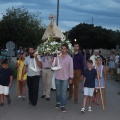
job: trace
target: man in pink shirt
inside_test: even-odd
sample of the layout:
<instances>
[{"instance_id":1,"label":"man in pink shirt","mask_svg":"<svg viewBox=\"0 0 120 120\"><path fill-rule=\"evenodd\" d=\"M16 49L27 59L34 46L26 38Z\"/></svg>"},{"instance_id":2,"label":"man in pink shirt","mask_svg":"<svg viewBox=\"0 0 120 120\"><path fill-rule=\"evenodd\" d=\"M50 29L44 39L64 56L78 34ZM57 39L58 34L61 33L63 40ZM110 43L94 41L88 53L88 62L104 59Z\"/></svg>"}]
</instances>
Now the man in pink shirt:
<instances>
[{"instance_id":1,"label":"man in pink shirt","mask_svg":"<svg viewBox=\"0 0 120 120\"><path fill-rule=\"evenodd\" d=\"M41 98L45 98L46 96L46 100L49 101L50 99L50 94L52 79L53 73L51 69L52 63L52 61L53 57L48 55L46 56L44 56L40 59L42 59L41 63L42 61L42 74L43 88L43 96L42 94Z\"/></svg>"},{"instance_id":2,"label":"man in pink shirt","mask_svg":"<svg viewBox=\"0 0 120 120\"><path fill-rule=\"evenodd\" d=\"M58 56L60 65L62 68L56 71L55 79L56 87L56 100L57 104L56 104L55 108L57 108L61 107L62 112L66 112L65 106L66 107L67 96L67 92L68 84L72 84L73 74L73 61L72 57L68 55L68 46L67 44L63 44L61 47L62 54L60 55L62 56Z\"/></svg>"}]
</instances>

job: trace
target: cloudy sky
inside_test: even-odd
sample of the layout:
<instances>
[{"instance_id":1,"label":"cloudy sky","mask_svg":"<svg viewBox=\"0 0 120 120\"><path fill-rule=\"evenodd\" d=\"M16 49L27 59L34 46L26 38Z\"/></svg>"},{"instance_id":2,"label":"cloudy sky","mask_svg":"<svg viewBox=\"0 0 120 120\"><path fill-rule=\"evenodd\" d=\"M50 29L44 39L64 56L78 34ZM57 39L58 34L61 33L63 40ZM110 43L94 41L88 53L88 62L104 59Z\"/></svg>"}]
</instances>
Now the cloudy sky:
<instances>
[{"instance_id":1,"label":"cloudy sky","mask_svg":"<svg viewBox=\"0 0 120 120\"><path fill-rule=\"evenodd\" d=\"M93 17L93 22L95 25L104 27L110 29L116 30L116 29L120 30L120 0L60 0L60 10L59 23L59 27L63 30L69 30L76 25L83 22L88 23L92 23L92 19ZM57 0L0 0L0 19L2 16L2 14L5 14L7 8L11 8L12 6L16 7L20 7L24 6L26 8L31 12L37 11L41 12L41 17L43 18L43 22L47 25L48 25L50 21L49 22L48 15L52 13L56 15L57 4Z\"/></svg>"}]
</instances>

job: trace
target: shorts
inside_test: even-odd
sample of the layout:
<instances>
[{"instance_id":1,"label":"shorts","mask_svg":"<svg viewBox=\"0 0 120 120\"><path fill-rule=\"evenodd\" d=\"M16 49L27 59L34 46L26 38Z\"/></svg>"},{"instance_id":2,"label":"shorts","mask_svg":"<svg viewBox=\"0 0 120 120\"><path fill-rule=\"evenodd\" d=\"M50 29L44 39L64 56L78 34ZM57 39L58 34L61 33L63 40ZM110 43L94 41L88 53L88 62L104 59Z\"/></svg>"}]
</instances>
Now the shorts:
<instances>
[{"instance_id":1,"label":"shorts","mask_svg":"<svg viewBox=\"0 0 120 120\"><path fill-rule=\"evenodd\" d=\"M87 96L93 97L94 91L95 88L92 88L84 87L84 95Z\"/></svg>"},{"instance_id":2,"label":"shorts","mask_svg":"<svg viewBox=\"0 0 120 120\"><path fill-rule=\"evenodd\" d=\"M0 94L8 95L9 93L9 87L0 85Z\"/></svg>"},{"instance_id":3,"label":"shorts","mask_svg":"<svg viewBox=\"0 0 120 120\"><path fill-rule=\"evenodd\" d=\"M120 74L120 68L117 69L117 74Z\"/></svg>"}]
</instances>

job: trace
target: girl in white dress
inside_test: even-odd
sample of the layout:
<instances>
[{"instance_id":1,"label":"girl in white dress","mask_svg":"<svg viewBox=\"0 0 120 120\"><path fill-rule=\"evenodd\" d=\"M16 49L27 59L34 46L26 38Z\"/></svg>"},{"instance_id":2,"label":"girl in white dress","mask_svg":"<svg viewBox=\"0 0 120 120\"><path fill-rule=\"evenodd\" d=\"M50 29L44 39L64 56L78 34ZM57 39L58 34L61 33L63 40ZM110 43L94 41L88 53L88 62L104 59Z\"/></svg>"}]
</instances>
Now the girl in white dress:
<instances>
[{"instance_id":1,"label":"girl in white dress","mask_svg":"<svg viewBox=\"0 0 120 120\"><path fill-rule=\"evenodd\" d=\"M98 100L99 102L100 94L100 88L105 89L105 81L104 77L107 73L106 67L102 65L102 58L98 57L96 63L97 61L97 69L99 73L100 79L100 85L99 87L99 82L97 78L95 80L95 93L96 91L95 97L95 101L97 105L99 105Z\"/></svg>"}]
</instances>

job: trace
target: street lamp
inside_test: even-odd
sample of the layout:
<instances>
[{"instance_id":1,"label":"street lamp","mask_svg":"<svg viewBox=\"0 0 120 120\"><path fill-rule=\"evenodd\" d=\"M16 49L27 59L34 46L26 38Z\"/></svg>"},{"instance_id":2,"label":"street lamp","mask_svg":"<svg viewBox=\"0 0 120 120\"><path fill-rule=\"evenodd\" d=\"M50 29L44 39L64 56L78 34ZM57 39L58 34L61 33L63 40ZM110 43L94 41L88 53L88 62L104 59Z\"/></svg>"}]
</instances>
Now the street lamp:
<instances>
[{"instance_id":1,"label":"street lamp","mask_svg":"<svg viewBox=\"0 0 120 120\"><path fill-rule=\"evenodd\" d=\"M78 39L74 39L75 43L77 40Z\"/></svg>"},{"instance_id":2,"label":"street lamp","mask_svg":"<svg viewBox=\"0 0 120 120\"><path fill-rule=\"evenodd\" d=\"M59 0L57 0L57 18L56 23L58 27L59 17Z\"/></svg>"}]
</instances>

